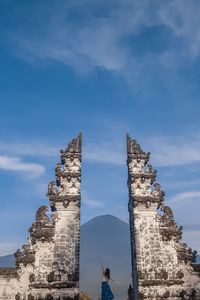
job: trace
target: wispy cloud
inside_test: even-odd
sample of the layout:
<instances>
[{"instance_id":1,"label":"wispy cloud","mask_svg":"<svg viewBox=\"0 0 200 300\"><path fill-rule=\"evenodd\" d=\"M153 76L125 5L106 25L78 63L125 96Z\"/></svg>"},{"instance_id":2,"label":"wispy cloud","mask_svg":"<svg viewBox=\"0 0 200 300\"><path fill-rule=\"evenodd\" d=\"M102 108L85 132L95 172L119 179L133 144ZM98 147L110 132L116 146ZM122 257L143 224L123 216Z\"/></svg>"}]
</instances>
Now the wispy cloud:
<instances>
[{"instance_id":1,"label":"wispy cloud","mask_svg":"<svg viewBox=\"0 0 200 300\"><path fill-rule=\"evenodd\" d=\"M183 136L164 137L166 136L148 138L145 144L147 148L151 151L152 155L151 157L154 164L158 166L171 166L186 165L195 163L200 162L200 137L199 133Z\"/></svg>"},{"instance_id":2,"label":"wispy cloud","mask_svg":"<svg viewBox=\"0 0 200 300\"><path fill-rule=\"evenodd\" d=\"M184 192L176 194L169 199L169 203L174 203L172 204L178 203L182 203L184 201L191 202L189 201L196 200L200 200L200 191L198 190L196 191L192 191Z\"/></svg>"},{"instance_id":3,"label":"wispy cloud","mask_svg":"<svg viewBox=\"0 0 200 300\"><path fill-rule=\"evenodd\" d=\"M39 141L33 141L35 142L30 141L16 142L15 141L9 142L0 140L0 154L3 156L23 156L44 157L48 157L59 156L59 150L63 147L59 146L53 145L46 143L42 143ZM83 156L85 160L89 161L112 164L121 165L125 163L125 155L122 151L118 145L106 142L102 142L98 143L89 143L84 145L83 152Z\"/></svg>"},{"instance_id":4,"label":"wispy cloud","mask_svg":"<svg viewBox=\"0 0 200 300\"><path fill-rule=\"evenodd\" d=\"M83 204L84 204L90 207L95 208L99 208L103 206L102 202L95 200L89 196L87 192L85 191L83 191L81 192L82 196L82 200Z\"/></svg>"},{"instance_id":5,"label":"wispy cloud","mask_svg":"<svg viewBox=\"0 0 200 300\"><path fill-rule=\"evenodd\" d=\"M37 177L42 175L45 171L45 167L40 164L27 162L22 161L21 158L17 157L0 156L0 169L13 172L18 171L27 174L29 178Z\"/></svg>"},{"instance_id":6,"label":"wispy cloud","mask_svg":"<svg viewBox=\"0 0 200 300\"><path fill-rule=\"evenodd\" d=\"M171 136L149 137L145 138L143 142L138 141L144 151L150 151L152 164L159 167L169 167L191 165L200 162L200 135L197 131L197 133L189 135L183 136ZM92 144L86 144L84 148L84 158L89 161L114 164L119 165L124 165L126 162L126 158L125 147L123 147L123 144L115 143L111 138L111 142L104 142ZM187 185L191 184L196 184L199 182L186 182Z\"/></svg>"},{"instance_id":7,"label":"wispy cloud","mask_svg":"<svg viewBox=\"0 0 200 300\"><path fill-rule=\"evenodd\" d=\"M115 145L112 143L101 143L97 144L89 144L85 146L84 153L84 158L89 161L104 163L114 164L117 165L121 165L125 164L125 153L121 152L123 151L119 149L115 149Z\"/></svg>"},{"instance_id":8,"label":"wispy cloud","mask_svg":"<svg viewBox=\"0 0 200 300\"><path fill-rule=\"evenodd\" d=\"M185 187L190 188L192 186L196 186L198 185L199 187L200 183L200 179L195 179L195 180L179 181L175 181L165 182L165 187L166 185L167 190L174 190L182 188L187 188Z\"/></svg>"},{"instance_id":9,"label":"wispy cloud","mask_svg":"<svg viewBox=\"0 0 200 300\"><path fill-rule=\"evenodd\" d=\"M87 0L83 2L79 0L75 2L69 1L61 1L54 3L51 1L47 4L40 2L39 8L33 10L34 4L24 7L21 11L21 24L22 28L13 29L13 33L9 32L10 38L15 45L16 54L21 57L32 62L35 60L55 60L82 72L86 72L97 67L109 71L119 73L124 75L130 72L132 76L139 71L144 71L144 65L150 66L151 61L166 69L187 63L191 60L195 59L200 53L200 39L199 28L200 24L199 15L200 4L193 0L189 1L183 0L173 0L165 2L154 0L149 1L143 0L117 0L103 1L103 2ZM145 40L144 33L147 28L152 29L156 28L161 29L160 36L164 35L168 42L160 48L155 49L142 46L141 50L146 49L145 52L135 49L134 44L134 40L141 36ZM27 13L30 9L31 13Z\"/></svg>"},{"instance_id":10,"label":"wispy cloud","mask_svg":"<svg viewBox=\"0 0 200 300\"><path fill-rule=\"evenodd\" d=\"M54 146L47 143L42 143L39 141L33 141L35 142L29 141L17 142L13 141L9 142L0 140L0 153L4 155L32 156L49 157L58 156L61 148L61 146ZM114 164L124 164L124 156L120 149L116 150L112 148L116 146L106 142L101 143L95 144L91 143L84 145L83 154L85 159L89 161L96 161Z\"/></svg>"},{"instance_id":11,"label":"wispy cloud","mask_svg":"<svg viewBox=\"0 0 200 300\"><path fill-rule=\"evenodd\" d=\"M144 151L150 151L152 163L156 166L163 167L168 167L188 165L200 162L200 133L187 134L186 136L168 136L148 137L144 139L144 142L138 140ZM124 165L126 162L126 150L123 144L123 141L120 142L112 139L108 142L91 143L91 142L84 144L83 153L83 158L88 161L118 165ZM58 145L52 145L48 143L42 143L38 141L9 142L0 140L0 154L4 157L32 156L39 157L51 157L59 155L59 151L62 147Z\"/></svg>"},{"instance_id":12,"label":"wispy cloud","mask_svg":"<svg viewBox=\"0 0 200 300\"><path fill-rule=\"evenodd\" d=\"M43 156L48 157L55 156L59 154L59 147L46 144L39 141L30 141L22 142L8 141L0 140L0 153L2 154L6 153L8 155L30 156Z\"/></svg>"}]
</instances>

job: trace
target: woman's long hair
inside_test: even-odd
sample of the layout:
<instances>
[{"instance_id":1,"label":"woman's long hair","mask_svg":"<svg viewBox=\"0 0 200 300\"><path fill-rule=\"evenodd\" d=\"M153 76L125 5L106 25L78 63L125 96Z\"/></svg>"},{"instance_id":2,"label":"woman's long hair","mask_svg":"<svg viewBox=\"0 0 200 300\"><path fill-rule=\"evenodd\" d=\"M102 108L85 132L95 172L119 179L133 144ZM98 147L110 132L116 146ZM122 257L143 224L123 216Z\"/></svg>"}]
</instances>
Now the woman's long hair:
<instances>
[{"instance_id":1,"label":"woman's long hair","mask_svg":"<svg viewBox=\"0 0 200 300\"><path fill-rule=\"evenodd\" d=\"M110 279L110 269L108 268L107 267L104 273L105 277L108 277L106 278Z\"/></svg>"}]
</instances>

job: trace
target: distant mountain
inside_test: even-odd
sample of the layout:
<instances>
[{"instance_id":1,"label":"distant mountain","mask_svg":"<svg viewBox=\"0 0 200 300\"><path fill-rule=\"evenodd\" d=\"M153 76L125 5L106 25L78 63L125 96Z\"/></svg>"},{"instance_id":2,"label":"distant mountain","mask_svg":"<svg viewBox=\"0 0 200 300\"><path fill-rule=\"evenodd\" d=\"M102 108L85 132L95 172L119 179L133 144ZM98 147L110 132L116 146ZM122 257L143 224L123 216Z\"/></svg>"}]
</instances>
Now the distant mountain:
<instances>
[{"instance_id":1,"label":"distant mountain","mask_svg":"<svg viewBox=\"0 0 200 300\"><path fill-rule=\"evenodd\" d=\"M128 224L113 216L109 215L103 215L95 218L81 226L81 253L80 282L81 288L86 291L95 299L100 298L101 288L101 280L102 276L101 271L101 261L103 261L105 267L109 267L111 271L111 276L115 280L121 282L118 284L110 283L112 289L116 299L123 300L127 299L127 290L131 280L131 258L130 249L129 226Z\"/></svg>"},{"instance_id":2,"label":"distant mountain","mask_svg":"<svg viewBox=\"0 0 200 300\"><path fill-rule=\"evenodd\" d=\"M8 255L0 257L0 267L7 267L11 268L9 267L14 267L15 263L15 259L13 254L9 255Z\"/></svg>"},{"instance_id":3,"label":"distant mountain","mask_svg":"<svg viewBox=\"0 0 200 300\"><path fill-rule=\"evenodd\" d=\"M109 215L104 215L95 218L86 223L81 226L81 246L80 269L80 287L95 299L100 298L101 288L101 281L102 277L101 270L101 261L103 261L105 267L110 267L111 273L111 277L115 280L120 282L120 284L116 284L112 283L110 284L116 300L127 300L127 290L131 280L131 263L129 235L129 226L128 224L113 216ZM0 257L0 267L14 267L14 255L8 255L6 256Z\"/></svg>"},{"instance_id":4,"label":"distant mountain","mask_svg":"<svg viewBox=\"0 0 200 300\"><path fill-rule=\"evenodd\" d=\"M113 216L109 215L104 215L95 218L86 223L81 226L81 241L80 274L80 287L95 299L100 298L101 288L101 261L103 261L105 267L110 267L111 271L111 277L115 280L121 282L118 284L110 283L112 289L116 300L127 300L127 290L131 280L131 259L129 235L129 226L128 224ZM14 259L13 255L8 255L0 258L0 267L10 267L14 266ZM200 264L200 257L198 254L196 262Z\"/></svg>"}]
</instances>

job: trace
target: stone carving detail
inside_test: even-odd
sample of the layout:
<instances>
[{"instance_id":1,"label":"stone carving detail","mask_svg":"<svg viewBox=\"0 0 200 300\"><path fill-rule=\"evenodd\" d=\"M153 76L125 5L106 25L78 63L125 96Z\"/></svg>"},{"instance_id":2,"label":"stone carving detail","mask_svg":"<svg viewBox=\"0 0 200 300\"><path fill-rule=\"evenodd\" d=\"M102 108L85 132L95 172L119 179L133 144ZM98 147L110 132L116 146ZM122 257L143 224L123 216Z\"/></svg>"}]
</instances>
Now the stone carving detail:
<instances>
[{"instance_id":1,"label":"stone carving detail","mask_svg":"<svg viewBox=\"0 0 200 300\"><path fill-rule=\"evenodd\" d=\"M37 242L35 241L49 242L53 241L54 231L54 224L51 222L46 214L47 209L48 210L47 206L42 206L37 210L36 215L36 219L35 223L33 223L29 230L32 244L34 244Z\"/></svg>"},{"instance_id":2,"label":"stone carving detail","mask_svg":"<svg viewBox=\"0 0 200 300\"><path fill-rule=\"evenodd\" d=\"M33 266L35 259L35 252L31 249L30 245L23 245L21 250L19 249L16 251L14 255L16 260L16 267L19 268L22 263L25 267L29 264L32 264Z\"/></svg>"},{"instance_id":3,"label":"stone carving detail","mask_svg":"<svg viewBox=\"0 0 200 300\"><path fill-rule=\"evenodd\" d=\"M179 262L184 262L184 264L193 263L197 262L196 261L196 259L197 251L195 250L193 251L191 247L188 247L186 243L181 243L177 245L177 250L178 258Z\"/></svg>"},{"instance_id":4,"label":"stone carving detail","mask_svg":"<svg viewBox=\"0 0 200 300\"><path fill-rule=\"evenodd\" d=\"M56 214L55 219L55 247L54 258L52 266L52 270L48 275L48 282L52 283L57 282L63 286L74 286L75 282L78 287L79 275L79 260L80 228L80 196L81 174L81 150L82 138L80 133L77 139L72 140L69 144L66 150L61 150L61 162L56 165L55 171L56 181L50 182L47 195L48 196L52 207ZM66 216L66 211L70 211L70 215Z\"/></svg>"},{"instance_id":5,"label":"stone carving detail","mask_svg":"<svg viewBox=\"0 0 200 300\"><path fill-rule=\"evenodd\" d=\"M182 233L182 227L177 225L174 219L173 210L169 207L164 205L164 194L159 183L155 182L156 178L156 172L148 162L151 154L143 151L138 143L127 135L127 154L128 176L129 200L128 206L130 223L131 249L132 255L133 294L135 299L154 299L152 300L169 299L174 300L181 299L200 299L200 292L198 296L193 292L198 290L194 288L200 280L191 263L195 261L196 251L193 252L191 248L188 248L186 244L181 243Z\"/></svg>"},{"instance_id":6,"label":"stone carving detail","mask_svg":"<svg viewBox=\"0 0 200 300\"><path fill-rule=\"evenodd\" d=\"M127 151L130 156L130 154L132 155L136 155L138 159L142 158L146 158L144 159L149 160L150 154L150 152L146 153L142 150L140 146L135 139L131 139L129 135L127 133ZM129 160L129 157L128 158Z\"/></svg>"},{"instance_id":7,"label":"stone carving detail","mask_svg":"<svg viewBox=\"0 0 200 300\"><path fill-rule=\"evenodd\" d=\"M173 239L177 242L181 240L182 236L182 226L178 226L175 221L174 218L173 213L170 207L166 206L165 206L161 209L164 213L163 215L160 219L161 223L160 230L160 232L162 236L163 241L169 241L172 239Z\"/></svg>"},{"instance_id":8,"label":"stone carving detail","mask_svg":"<svg viewBox=\"0 0 200 300\"><path fill-rule=\"evenodd\" d=\"M80 208L80 198L81 176L81 152L82 138L81 133L77 139L73 139L69 144L66 150L61 150L61 163L56 164L55 172L56 180L49 183L48 187L47 198L48 196L51 203L52 212L55 208L55 203L58 202L63 201L63 205L67 208L70 203L74 203Z\"/></svg>"},{"instance_id":9,"label":"stone carving detail","mask_svg":"<svg viewBox=\"0 0 200 300\"><path fill-rule=\"evenodd\" d=\"M81 176L81 147L82 139L81 134L77 138L72 140L66 149L61 151L61 163L56 164L55 173L55 181L51 181L48 186L48 190L47 194L53 214L48 216L48 210L47 206L42 206L36 211L35 221L31 226L29 230L30 235L27 245L23 245L22 248L17 250L15 254L16 262L16 269L0 269L0 299L35 300L44 300L48 299L61 300L78 300L79 288L79 263L80 241L80 202L81 198L80 194ZM5 295L5 286L8 293Z\"/></svg>"},{"instance_id":10,"label":"stone carving detail","mask_svg":"<svg viewBox=\"0 0 200 300\"><path fill-rule=\"evenodd\" d=\"M59 194L58 185L55 184L57 183L53 181L48 184L48 188L47 197L53 197L58 195Z\"/></svg>"},{"instance_id":11,"label":"stone carving detail","mask_svg":"<svg viewBox=\"0 0 200 300\"><path fill-rule=\"evenodd\" d=\"M156 203L158 208L162 207L164 199L164 193L161 189L160 183L154 183L156 176L156 172L149 163L147 164L150 157L150 153L145 153L136 141L132 139L127 134L127 152L128 156L127 160L129 176L128 179L128 184L130 192L130 200L135 208L138 204L143 205L147 208Z\"/></svg>"}]
</instances>

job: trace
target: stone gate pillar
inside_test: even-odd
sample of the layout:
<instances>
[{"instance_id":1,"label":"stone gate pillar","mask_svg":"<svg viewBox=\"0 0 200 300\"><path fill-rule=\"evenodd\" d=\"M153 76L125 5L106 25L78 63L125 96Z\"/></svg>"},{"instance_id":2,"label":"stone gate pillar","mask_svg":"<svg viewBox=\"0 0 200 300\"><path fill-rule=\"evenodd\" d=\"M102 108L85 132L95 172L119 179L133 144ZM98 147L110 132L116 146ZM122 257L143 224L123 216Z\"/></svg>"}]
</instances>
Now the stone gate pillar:
<instances>
[{"instance_id":1,"label":"stone gate pillar","mask_svg":"<svg viewBox=\"0 0 200 300\"><path fill-rule=\"evenodd\" d=\"M52 271L49 277L49 281L51 284L55 283L55 287L60 288L67 288L69 299L73 299L78 296L79 280L79 263L80 241L80 202L81 172L81 150L82 138L81 134L77 138L72 140L69 144L66 150L61 150L61 163L58 163L55 170L56 181L50 182L48 188L48 196L51 204L51 208L54 213L55 228L54 243L54 253L52 267Z\"/></svg>"},{"instance_id":2,"label":"stone gate pillar","mask_svg":"<svg viewBox=\"0 0 200 300\"><path fill-rule=\"evenodd\" d=\"M82 138L81 134L70 142L65 150L61 150L61 162L57 164L55 171L56 180L49 183L47 196L49 197L50 205L53 213L50 217L47 213L48 207L44 205L39 208L36 213L35 221L29 229L30 235L26 244L16 251L15 255L16 259L16 267L12 269L0 269L0 299L13 300L79 300L79 269L80 235L80 207L81 195L80 191L81 185L81 156Z\"/></svg>"},{"instance_id":3,"label":"stone gate pillar","mask_svg":"<svg viewBox=\"0 0 200 300\"><path fill-rule=\"evenodd\" d=\"M164 206L164 193L161 189L160 185L155 181L156 177L156 172L148 162L151 154L143 151L138 143L127 135L127 154L128 176L129 200L130 229L132 264L132 276L134 300L144 299L151 300L158 300L162 299L179 300L188 299L192 300L200 298L197 286L200 281L198 274L194 270L192 263L195 259L195 252L185 244L181 243L182 233L182 227L179 227L174 220L173 213L170 207Z\"/></svg>"}]
</instances>

